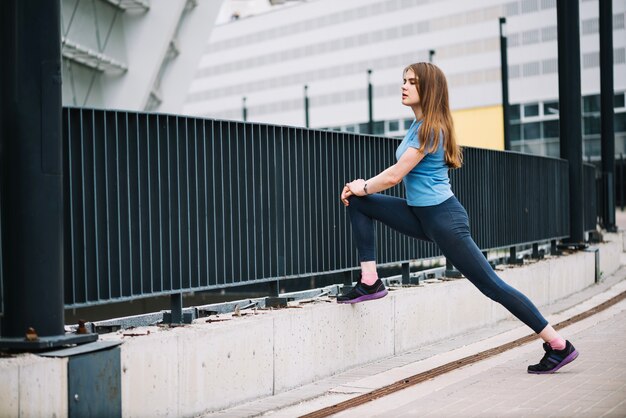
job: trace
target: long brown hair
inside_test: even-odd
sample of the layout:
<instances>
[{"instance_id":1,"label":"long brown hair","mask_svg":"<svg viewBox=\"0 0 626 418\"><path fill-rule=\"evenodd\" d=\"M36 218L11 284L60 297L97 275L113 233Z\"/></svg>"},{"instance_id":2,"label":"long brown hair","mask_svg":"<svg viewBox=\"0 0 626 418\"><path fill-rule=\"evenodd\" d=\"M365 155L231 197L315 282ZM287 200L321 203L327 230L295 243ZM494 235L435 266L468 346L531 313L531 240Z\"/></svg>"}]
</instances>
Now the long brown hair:
<instances>
[{"instance_id":1,"label":"long brown hair","mask_svg":"<svg viewBox=\"0 0 626 418\"><path fill-rule=\"evenodd\" d=\"M433 152L438 149L441 135L442 133L444 140L445 162L450 168L457 168L461 167L463 160L462 152L457 143L449 103L447 82L444 74L438 67L431 63L419 62L407 66L402 73L406 74L409 69L413 71L417 79L416 85L420 100L424 117L422 124L419 130L420 151L424 152L427 141L430 145L429 152ZM428 138L434 134L432 141Z\"/></svg>"}]
</instances>

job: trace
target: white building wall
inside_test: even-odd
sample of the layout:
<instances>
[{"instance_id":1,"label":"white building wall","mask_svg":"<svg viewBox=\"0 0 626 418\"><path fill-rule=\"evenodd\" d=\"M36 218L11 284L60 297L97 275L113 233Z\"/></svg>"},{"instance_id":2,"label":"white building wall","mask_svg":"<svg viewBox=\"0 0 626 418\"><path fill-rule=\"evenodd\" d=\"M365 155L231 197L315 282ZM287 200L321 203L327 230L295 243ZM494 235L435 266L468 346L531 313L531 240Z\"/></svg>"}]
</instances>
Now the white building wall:
<instances>
[{"instance_id":1,"label":"white building wall","mask_svg":"<svg viewBox=\"0 0 626 418\"><path fill-rule=\"evenodd\" d=\"M183 108L183 113L218 118L242 120L242 97L247 97L248 120L300 126L304 125L303 85L309 85L311 127L320 127L367 122L367 69L371 68L375 94L374 119L402 119L411 115L400 103L401 71L407 63L428 60L428 49L436 50L434 62L444 70L449 79L451 107L455 110L499 105L501 101L499 31L498 16L507 16L509 41L510 89L511 104L558 99L556 24L556 0L523 0L519 1L479 0L470 2L461 0L316 0L217 26L212 34ZM616 51L615 91L626 91L624 16L626 1L614 0L614 47ZM583 68L583 94L599 93L599 67ZM584 33L581 25L581 55L597 54L599 41L597 33ZM598 2L585 0L581 3L580 14L582 23L598 17Z\"/></svg>"}]
</instances>

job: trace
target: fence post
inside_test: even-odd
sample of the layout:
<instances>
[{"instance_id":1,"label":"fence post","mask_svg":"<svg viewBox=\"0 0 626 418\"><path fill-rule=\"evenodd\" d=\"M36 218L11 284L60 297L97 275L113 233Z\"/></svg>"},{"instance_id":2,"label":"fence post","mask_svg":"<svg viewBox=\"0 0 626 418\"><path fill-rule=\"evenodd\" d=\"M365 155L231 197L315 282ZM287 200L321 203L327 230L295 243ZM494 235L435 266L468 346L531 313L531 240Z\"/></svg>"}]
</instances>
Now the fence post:
<instances>
[{"instance_id":1,"label":"fence post","mask_svg":"<svg viewBox=\"0 0 626 418\"><path fill-rule=\"evenodd\" d=\"M450 278L458 278L462 277L462 275L453 265L446 257L446 264L445 277Z\"/></svg>"},{"instance_id":2,"label":"fence post","mask_svg":"<svg viewBox=\"0 0 626 418\"><path fill-rule=\"evenodd\" d=\"M183 302L182 293L176 293L171 295L170 300L171 298L171 309L170 324L181 324L183 321Z\"/></svg>"},{"instance_id":3,"label":"fence post","mask_svg":"<svg viewBox=\"0 0 626 418\"><path fill-rule=\"evenodd\" d=\"M402 280L401 279L402 284L410 284L410 266L408 262L406 262L401 264Z\"/></svg>"},{"instance_id":4,"label":"fence post","mask_svg":"<svg viewBox=\"0 0 626 418\"><path fill-rule=\"evenodd\" d=\"M511 246L510 249L510 256L508 260L508 264L523 264L523 258L518 258L516 254L516 248L515 246Z\"/></svg>"}]
</instances>

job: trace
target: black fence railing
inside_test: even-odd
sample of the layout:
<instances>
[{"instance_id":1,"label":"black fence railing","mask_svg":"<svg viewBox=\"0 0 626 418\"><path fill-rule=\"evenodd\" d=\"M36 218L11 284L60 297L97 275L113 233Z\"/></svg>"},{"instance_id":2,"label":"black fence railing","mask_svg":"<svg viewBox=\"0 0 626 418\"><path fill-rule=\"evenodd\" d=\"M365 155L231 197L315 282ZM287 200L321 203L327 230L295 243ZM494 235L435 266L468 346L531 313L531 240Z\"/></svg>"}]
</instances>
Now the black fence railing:
<instances>
[{"instance_id":1,"label":"black fence railing","mask_svg":"<svg viewBox=\"0 0 626 418\"><path fill-rule=\"evenodd\" d=\"M347 211L337 197L344 182L356 177L370 177L393 163L397 139L298 128L145 113L66 108L63 115L66 172L66 266L65 307L76 307L186 291L204 290L357 269L357 251L353 244ZM567 161L508 152L466 148L464 167L451 173L454 192L468 210L473 234L479 246L485 250L568 237L569 222ZM378 260L382 265L438 256L440 251L434 245L409 238L379 225L377 229ZM388 192L397 196L403 192L398 186Z\"/></svg>"}]
</instances>

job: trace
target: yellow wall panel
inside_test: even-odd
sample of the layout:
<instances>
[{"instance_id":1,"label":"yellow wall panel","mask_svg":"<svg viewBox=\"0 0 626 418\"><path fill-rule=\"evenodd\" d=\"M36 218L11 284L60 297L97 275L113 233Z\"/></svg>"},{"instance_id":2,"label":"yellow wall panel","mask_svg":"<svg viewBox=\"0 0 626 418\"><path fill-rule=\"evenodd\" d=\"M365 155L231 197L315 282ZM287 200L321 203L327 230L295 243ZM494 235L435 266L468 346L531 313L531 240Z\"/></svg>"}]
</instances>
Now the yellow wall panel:
<instances>
[{"instance_id":1,"label":"yellow wall panel","mask_svg":"<svg viewBox=\"0 0 626 418\"><path fill-rule=\"evenodd\" d=\"M504 140L502 106L491 106L453 111L452 112L457 139L460 145L500 150L504 150Z\"/></svg>"}]
</instances>

